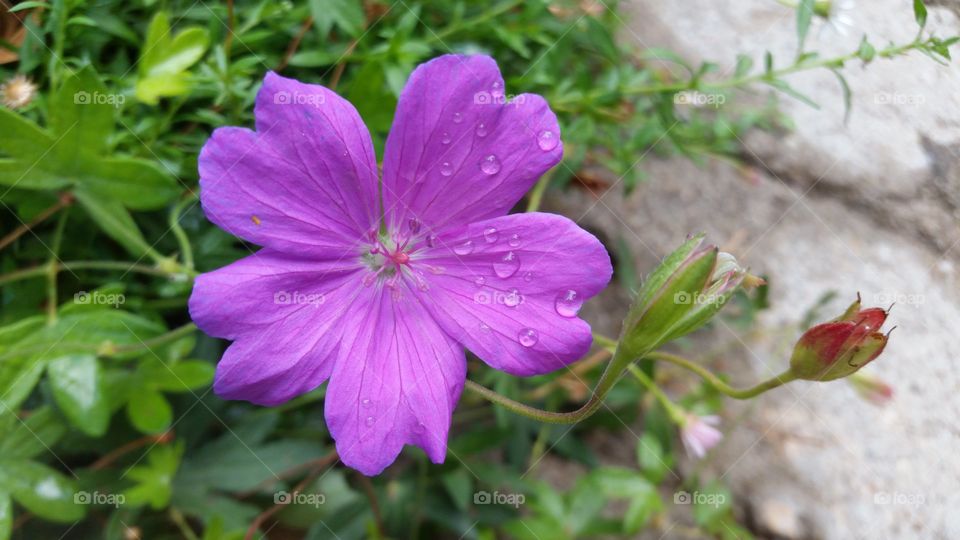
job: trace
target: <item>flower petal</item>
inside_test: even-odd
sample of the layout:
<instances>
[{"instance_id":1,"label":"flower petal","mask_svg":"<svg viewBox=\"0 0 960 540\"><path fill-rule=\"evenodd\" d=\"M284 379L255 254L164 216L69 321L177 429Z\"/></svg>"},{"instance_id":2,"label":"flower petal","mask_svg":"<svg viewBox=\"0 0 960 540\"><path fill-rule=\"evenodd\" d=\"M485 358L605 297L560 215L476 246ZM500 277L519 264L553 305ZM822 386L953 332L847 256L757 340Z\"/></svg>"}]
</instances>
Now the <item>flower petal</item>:
<instances>
[{"instance_id":1,"label":"flower petal","mask_svg":"<svg viewBox=\"0 0 960 540\"><path fill-rule=\"evenodd\" d=\"M339 358L330 380L325 401L325 416L342 462L370 476L378 474L395 460L405 443L423 448L433 463L443 463L446 453L446 445L451 415L461 393L466 375L466 362L463 348L443 333L411 291L405 290L401 300L393 300L388 291L379 285L363 289L353 306L343 334Z\"/></svg>"},{"instance_id":2,"label":"flower petal","mask_svg":"<svg viewBox=\"0 0 960 540\"><path fill-rule=\"evenodd\" d=\"M420 296L445 331L494 368L516 375L542 374L562 367L578 359L589 350L592 340L589 324L575 316L580 304L603 289L612 275L610 259L603 245L593 236L563 216L540 213L525 213L505 216L472 224L439 236L433 249L417 256L416 264L426 264L443 271L436 275L424 273L430 290Z\"/></svg>"},{"instance_id":3,"label":"flower petal","mask_svg":"<svg viewBox=\"0 0 960 540\"><path fill-rule=\"evenodd\" d=\"M189 303L190 314L199 327L210 335L236 340L226 351L217 367L214 390L222 398L244 400L263 405L276 405L317 387L330 376L344 330L342 321L350 309L360 280L357 265L310 261L266 249L218 270L198 276Z\"/></svg>"},{"instance_id":4,"label":"flower petal","mask_svg":"<svg viewBox=\"0 0 960 540\"><path fill-rule=\"evenodd\" d=\"M563 151L556 117L542 97L524 93L507 101L503 93L503 82L494 59L486 56L445 55L420 65L412 74L400 97L394 123L386 143L384 159L384 203L393 229L403 231L411 218L419 219L428 231L439 232L449 223L471 222L503 215L531 188L540 176L560 161Z\"/></svg>"},{"instance_id":5,"label":"flower petal","mask_svg":"<svg viewBox=\"0 0 960 540\"><path fill-rule=\"evenodd\" d=\"M199 159L201 202L207 217L221 228L255 244L291 252L328 256L349 252L360 238L376 224L378 210L377 166L370 137L352 104L322 86L304 84L269 72L256 99L256 132L241 128L227 127L217 129L203 147Z\"/></svg>"}]
</instances>

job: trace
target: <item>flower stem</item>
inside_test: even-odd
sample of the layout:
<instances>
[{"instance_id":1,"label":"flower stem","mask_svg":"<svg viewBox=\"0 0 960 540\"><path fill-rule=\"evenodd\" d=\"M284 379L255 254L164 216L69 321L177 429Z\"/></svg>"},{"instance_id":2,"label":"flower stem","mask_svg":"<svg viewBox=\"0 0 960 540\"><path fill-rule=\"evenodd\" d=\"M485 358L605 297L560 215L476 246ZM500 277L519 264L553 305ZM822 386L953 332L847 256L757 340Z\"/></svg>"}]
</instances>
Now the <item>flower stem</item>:
<instances>
[{"instance_id":1,"label":"flower stem","mask_svg":"<svg viewBox=\"0 0 960 540\"><path fill-rule=\"evenodd\" d=\"M723 394L736 399L749 399L765 392L793 381L797 378L788 370L750 388L738 389L729 385L707 369L681 356L659 351L646 354L646 359L668 362L693 372L700 376Z\"/></svg>"},{"instance_id":2,"label":"flower stem","mask_svg":"<svg viewBox=\"0 0 960 540\"><path fill-rule=\"evenodd\" d=\"M536 212L539 208L544 194L553 176L552 170L539 179L532 191L531 190L526 212Z\"/></svg>"},{"instance_id":3,"label":"flower stem","mask_svg":"<svg viewBox=\"0 0 960 540\"><path fill-rule=\"evenodd\" d=\"M637 379L659 400L673 421L679 425L683 425L685 421L684 411L671 400L656 383L645 372L634 364L627 367L631 373Z\"/></svg>"},{"instance_id":4,"label":"flower stem","mask_svg":"<svg viewBox=\"0 0 960 540\"><path fill-rule=\"evenodd\" d=\"M173 277L179 274L169 272L160 268L138 264L133 264L122 261L73 261L52 264L59 271L68 271L88 269L97 270L113 270L127 272L135 272L164 277ZM46 276L50 270L50 264L44 264L7 273L0 276L0 285L34 277Z\"/></svg>"}]
</instances>

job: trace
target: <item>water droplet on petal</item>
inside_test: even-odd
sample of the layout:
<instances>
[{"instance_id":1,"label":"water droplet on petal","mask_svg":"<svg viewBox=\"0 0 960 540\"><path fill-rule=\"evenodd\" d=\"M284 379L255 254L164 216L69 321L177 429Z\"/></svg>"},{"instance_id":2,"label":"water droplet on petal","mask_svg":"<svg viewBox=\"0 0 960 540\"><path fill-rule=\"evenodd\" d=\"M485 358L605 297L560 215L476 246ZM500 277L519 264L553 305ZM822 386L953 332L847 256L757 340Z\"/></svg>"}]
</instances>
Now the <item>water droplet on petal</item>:
<instances>
[{"instance_id":1,"label":"water droplet on petal","mask_svg":"<svg viewBox=\"0 0 960 540\"><path fill-rule=\"evenodd\" d=\"M414 234L418 233L421 227L421 223L419 219L415 218L410 218L408 221L408 225L410 232Z\"/></svg>"},{"instance_id":2,"label":"water droplet on petal","mask_svg":"<svg viewBox=\"0 0 960 540\"><path fill-rule=\"evenodd\" d=\"M452 140L450 135L446 132L444 132L441 137L441 143L445 145L450 144L451 140Z\"/></svg>"},{"instance_id":3,"label":"water droplet on petal","mask_svg":"<svg viewBox=\"0 0 960 540\"><path fill-rule=\"evenodd\" d=\"M528 348L534 346L538 341L539 337L537 331L533 329L529 328L523 328L518 334L518 340L521 345Z\"/></svg>"},{"instance_id":4,"label":"water droplet on petal","mask_svg":"<svg viewBox=\"0 0 960 540\"><path fill-rule=\"evenodd\" d=\"M361 400L361 404L365 407L370 407L372 404L372 400L368 398L364 398Z\"/></svg>"},{"instance_id":5,"label":"water droplet on petal","mask_svg":"<svg viewBox=\"0 0 960 540\"><path fill-rule=\"evenodd\" d=\"M488 131L484 123L479 123L476 127L475 132L478 137L482 138L486 136L488 132Z\"/></svg>"},{"instance_id":6,"label":"water droplet on petal","mask_svg":"<svg viewBox=\"0 0 960 540\"><path fill-rule=\"evenodd\" d=\"M491 327L484 323L480 323L479 327L481 331L485 332L489 332L491 329Z\"/></svg>"},{"instance_id":7,"label":"water droplet on petal","mask_svg":"<svg viewBox=\"0 0 960 540\"><path fill-rule=\"evenodd\" d=\"M492 86L492 90L491 94L495 97L499 98L503 96L503 86L501 82L495 81Z\"/></svg>"},{"instance_id":8,"label":"water droplet on petal","mask_svg":"<svg viewBox=\"0 0 960 540\"><path fill-rule=\"evenodd\" d=\"M375 422L375 418L372 416L368 416L365 420L365 425L369 427L370 426L372 426Z\"/></svg>"},{"instance_id":9,"label":"water droplet on petal","mask_svg":"<svg viewBox=\"0 0 960 540\"><path fill-rule=\"evenodd\" d=\"M516 288L512 288L504 299L504 304L508 307L515 307L519 305L522 301L522 296Z\"/></svg>"},{"instance_id":10,"label":"water droplet on petal","mask_svg":"<svg viewBox=\"0 0 960 540\"><path fill-rule=\"evenodd\" d=\"M499 172L501 168L501 164L498 158L495 155L491 154L484 158L480 161L480 165L481 171L485 174L489 175L493 175Z\"/></svg>"},{"instance_id":11,"label":"water droplet on petal","mask_svg":"<svg viewBox=\"0 0 960 540\"><path fill-rule=\"evenodd\" d=\"M519 234L513 234L508 241L509 245L512 247L519 247L521 243Z\"/></svg>"},{"instance_id":12,"label":"water droplet on petal","mask_svg":"<svg viewBox=\"0 0 960 540\"><path fill-rule=\"evenodd\" d=\"M524 281L528 282L532 281L532 280L534 276L533 272L529 271L525 273L523 277Z\"/></svg>"},{"instance_id":13,"label":"water droplet on petal","mask_svg":"<svg viewBox=\"0 0 960 540\"><path fill-rule=\"evenodd\" d=\"M421 433L425 430L425 426L422 422L418 422L414 427L414 431L417 433Z\"/></svg>"},{"instance_id":14,"label":"water droplet on petal","mask_svg":"<svg viewBox=\"0 0 960 540\"><path fill-rule=\"evenodd\" d=\"M462 122L463 118L462 114L458 112L455 112L452 117L453 123L458 124Z\"/></svg>"},{"instance_id":15,"label":"water droplet on petal","mask_svg":"<svg viewBox=\"0 0 960 540\"><path fill-rule=\"evenodd\" d=\"M515 274L519 268L520 265L520 261L518 257L514 252L511 251L506 254L498 261L493 263L493 269L496 275L501 278L508 278Z\"/></svg>"},{"instance_id":16,"label":"water droplet on petal","mask_svg":"<svg viewBox=\"0 0 960 540\"><path fill-rule=\"evenodd\" d=\"M555 301L555 309L557 313L563 317L570 318L575 317L578 313L583 303L581 296L575 290L566 290L558 295Z\"/></svg>"},{"instance_id":17,"label":"water droplet on petal","mask_svg":"<svg viewBox=\"0 0 960 540\"><path fill-rule=\"evenodd\" d=\"M440 171L441 175L448 177L452 175L454 171L453 166L448 162L444 162L441 164Z\"/></svg>"},{"instance_id":18,"label":"water droplet on petal","mask_svg":"<svg viewBox=\"0 0 960 540\"><path fill-rule=\"evenodd\" d=\"M474 281L475 284L479 287L480 287L484 286L486 282L486 278L483 276L477 276Z\"/></svg>"},{"instance_id":19,"label":"water droplet on petal","mask_svg":"<svg viewBox=\"0 0 960 540\"><path fill-rule=\"evenodd\" d=\"M537 137L537 141L540 148L544 151L550 151L557 147L559 140L557 136L552 131L544 130L539 133Z\"/></svg>"},{"instance_id":20,"label":"water droplet on petal","mask_svg":"<svg viewBox=\"0 0 960 540\"><path fill-rule=\"evenodd\" d=\"M494 227L486 227L483 232L483 236L487 243L495 243L499 237L498 230Z\"/></svg>"},{"instance_id":21,"label":"water droplet on petal","mask_svg":"<svg viewBox=\"0 0 960 540\"><path fill-rule=\"evenodd\" d=\"M454 253L461 256L469 255L474 250L474 245L471 240L467 240L462 243L454 247Z\"/></svg>"}]
</instances>

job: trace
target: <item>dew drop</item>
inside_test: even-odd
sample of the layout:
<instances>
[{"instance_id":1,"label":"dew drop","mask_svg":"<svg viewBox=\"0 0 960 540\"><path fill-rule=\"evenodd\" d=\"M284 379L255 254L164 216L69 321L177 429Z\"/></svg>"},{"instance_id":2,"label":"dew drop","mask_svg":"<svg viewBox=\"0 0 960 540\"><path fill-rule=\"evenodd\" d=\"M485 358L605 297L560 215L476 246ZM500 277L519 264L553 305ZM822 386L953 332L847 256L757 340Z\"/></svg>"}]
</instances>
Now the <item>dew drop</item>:
<instances>
[{"instance_id":1,"label":"dew drop","mask_svg":"<svg viewBox=\"0 0 960 540\"><path fill-rule=\"evenodd\" d=\"M479 287L483 287L486 283L486 278L483 276L477 276L474 281L474 283Z\"/></svg>"},{"instance_id":2,"label":"dew drop","mask_svg":"<svg viewBox=\"0 0 960 540\"><path fill-rule=\"evenodd\" d=\"M495 243L499 237L498 230L494 227L486 227L483 232L483 236L487 243Z\"/></svg>"},{"instance_id":3,"label":"dew drop","mask_svg":"<svg viewBox=\"0 0 960 540\"><path fill-rule=\"evenodd\" d=\"M462 122L463 118L462 114L458 112L455 112L452 117L453 123L458 124Z\"/></svg>"},{"instance_id":4,"label":"dew drop","mask_svg":"<svg viewBox=\"0 0 960 540\"><path fill-rule=\"evenodd\" d=\"M555 300L555 309L558 314L563 317L570 318L575 317L578 313L583 303L581 296L575 291L571 289L560 293Z\"/></svg>"},{"instance_id":5,"label":"dew drop","mask_svg":"<svg viewBox=\"0 0 960 540\"><path fill-rule=\"evenodd\" d=\"M454 247L454 253L461 256L469 255L474 250L474 245L471 240L467 240L462 243Z\"/></svg>"},{"instance_id":6,"label":"dew drop","mask_svg":"<svg viewBox=\"0 0 960 540\"><path fill-rule=\"evenodd\" d=\"M528 282L532 281L532 280L534 276L533 272L529 271L525 273L523 277L524 281Z\"/></svg>"},{"instance_id":7,"label":"dew drop","mask_svg":"<svg viewBox=\"0 0 960 540\"><path fill-rule=\"evenodd\" d=\"M441 175L448 177L452 175L454 171L453 166L448 162L444 162L441 164L440 171Z\"/></svg>"},{"instance_id":8,"label":"dew drop","mask_svg":"<svg viewBox=\"0 0 960 540\"><path fill-rule=\"evenodd\" d=\"M488 325L484 323L480 323L479 327L481 331L485 332L489 332L491 329L492 328Z\"/></svg>"},{"instance_id":9,"label":"dew drop","mask_svg":"<svg viewBox=\"0 0 960 540\"><path fill-rule=\"evenodd\" d=\"M538 341L539 337L537 331L533 329L529 328L523 328L518 334L518 340L521 345L528 348L534 346Z\"/></svg>"},{"instance_id":10,"label":"dew drop","mask_svg":"<svg viewBox=\"0 0 960 540\"><path fill-rule=\"evenodd\" d=\"M365 422L366 426L370 427L371 426L375 423L375 420L373 416L368 416L367 418L366 416Z\"/></svg>"},{"instance_id":11,"label":"dew drop","mask_svg":"<svg viewBox=\"0 0 960 540\"><path fill-rule=\"evenodd\" d=\"M486 127L484 123L480 123L476 125L475 131L476 135L481 138L485 137L488 133L487 127Z\"/></svg>"},{"instance_id":12,"label":"dew drop","mask_svg":"<svg viewBox=\"0 0 960 540\"><path fill-rule=\"evenodd\" d=\"M488 175L493 175L499 172L501 168L501 164L498 158L495 155L491 154L483 158L480 162L480 167L482 172Z\"/></svg>"},{"instance_id":13,"label":"dew drop","mask_svg":"<svg viewBox=\"0 0 960 540\"><path fill-rule=\"evenodd\" d=\"M504 304L508 307L515 307L519 305L522 301L522 296L518 290L515 288L511 289L504 299Z\"/></svg>"},{"instance_id":14,"label":"dew drop","mask_svg":"<svg viewBox=\"0 0 960 540\"><path fill-rule=\"evenodd\" d=\"M441 143L445 145L450 144L451 140L452 140L450 135L446 132L444 132L441 137Z\"/></svg>"},{"instance_id":15,"label":"dew drop","mask_svg":"<svg viewBox=\"0 0 960 540\"><path fill-rule=\"evenodd\" d=\"M510 251L501 258L500 260L493 263L493 269L496 275L501 278L508 278L514 275L520 267L520 261L518 257L514 252Z\"/></svg>"},{"instance_id":16,"label":"dew drop","mask_svg":"<svg viewBox=\"0 0 960 540\"><path fill-rule=\"evenodd\" d=\"M503 86L501 82L495 81L492 86L492 95L496 97L503 97Z\"/></svg>"},{"instance_id":17,"label":"dew drop","mask_svg":"<svg viewBox=\"0 0 960 540\"><path fill-rule=\"evenodd\" d=\"M508 241L509 245L512 247L519 247L521 243L520 236L516 233L512 235Z\"/></svg>"},{"instance_id":18,"label":"dew drop","mask_svg":"<svg viewBox=\"0 0 960 540\"><path fill-rule=\"evenodd\" d=\"M372 400L368 398L364 398L361 400L361 404L365 407L370 407L372 404Z\"/></svg>"},{"instance_id":19,"label":"dew drop","mask_svg":"<svg viewBox=\"0 0 960 540\"><path fill-rule=\"evenodd\" d=\"M417 433L421 433L425 430L425 426L422 422L418 422L414 427L414 431Z\"/></svg>"},{"instance_id":20,"label":"dew drop","mask_svg":"<svg viewBox=\"0 0 960 540\"><path fill-rule=\"evenodd\" d=\"M550 151L557 147L559 140L553 132L548 130L544 130L539 133L537 137L537 141L540 148L544 151Z\"/></svg>"}]
</instances>

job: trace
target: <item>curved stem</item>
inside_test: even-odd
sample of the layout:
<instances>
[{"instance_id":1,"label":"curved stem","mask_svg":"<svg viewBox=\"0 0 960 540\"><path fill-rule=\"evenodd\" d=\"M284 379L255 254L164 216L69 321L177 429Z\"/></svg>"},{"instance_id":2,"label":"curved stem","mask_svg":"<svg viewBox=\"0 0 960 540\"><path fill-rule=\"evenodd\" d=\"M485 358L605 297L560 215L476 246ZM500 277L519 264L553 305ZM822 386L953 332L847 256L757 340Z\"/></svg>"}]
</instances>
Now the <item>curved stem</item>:
<instances>
[{"instance_id":1,"label":"curved stem","mask_svg":"<svg viewBox=\"0 0 960 540\"><path fill-rule=\"evenodd\" d=\"M684 424L684 411L670 399L656 383L642 370L634 364L627 367L631 373L637 379L659 400L668 414L674 422L680 425Z\"/></svg>"},{"instance_id":2,"label":"curved stem","mask_svg":"<svg viewBox=\"0 0 960 540\"><path fill-rule=\"evenodd\" d=\"M751 388L739 389L732 387L705 368L683 357L665 352L650 352L643 357L648 359L668 362L693 372L701 377L725 395L737 399L748 399L795 380L795 376L788 370Z\"/></svg>"},{"instance_id":3,"label":"curved stem","mask_svg":"<svg viewBox=\"0 0 960 540\"><path fill-rule=\"evenodd\" d=\"M528 204L526 212L536 212L539 208L544 194L553 176L552 170L540 178L530 193Z\"/></svg>"},{"instance_id":4,"label":"curved stem","mask_svg":"<svg viewBox=\"0 0 960 540\"><path fill-rule=\"evenodd\" d=\"M196 197L196 192L191 192L191 196L184 198L175 205L171 211L169 221L169 225L176 238L181 249L184 265L190 272L194 269L194 261L192 249L189 239L179 222L181 213L186 205L195 201Z\"/></svg>"},{"instance_id":5,"label":"curved stem","mask_svg":"<svg viewBox=\"0 0 960 540\"><path fill-rule=\"evenodd\" d=\"M91 269L96 270L114 270L126 272L135 272L164 277L173 277L177 275L162 269L145 265L128 263L121 261L72 261L68 262L58 263L54 265L58 271ZM50 265L46 264L14 271L0 276L0 285L28 278L46 276L50 269Z\"/></svg>"}]
</instances>

